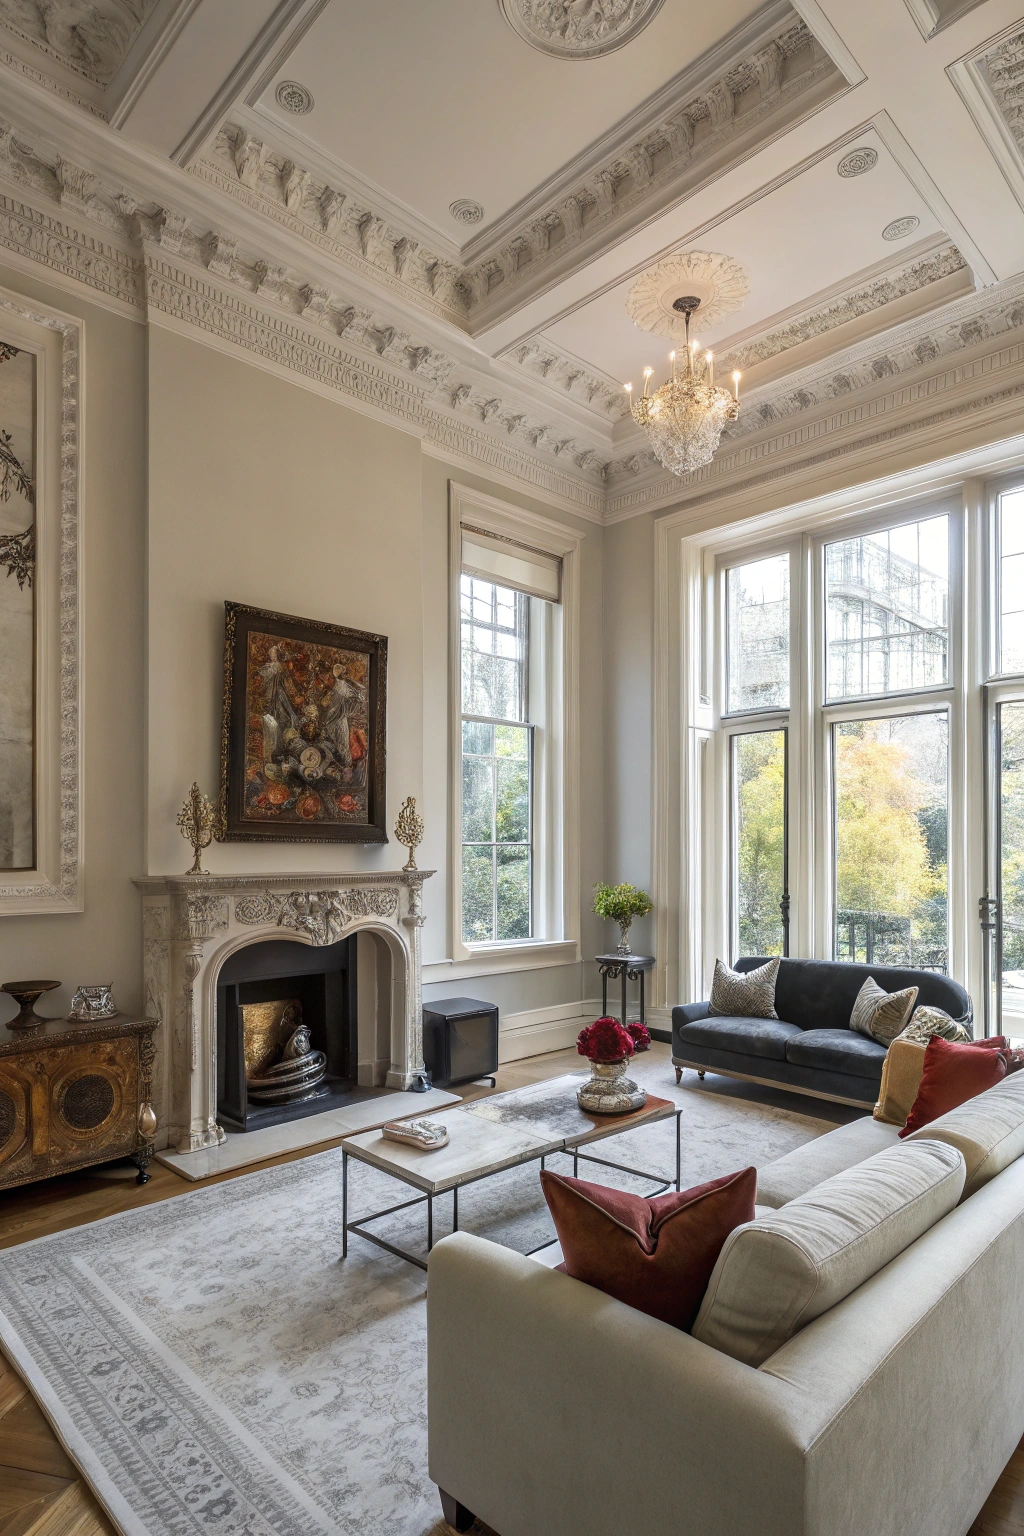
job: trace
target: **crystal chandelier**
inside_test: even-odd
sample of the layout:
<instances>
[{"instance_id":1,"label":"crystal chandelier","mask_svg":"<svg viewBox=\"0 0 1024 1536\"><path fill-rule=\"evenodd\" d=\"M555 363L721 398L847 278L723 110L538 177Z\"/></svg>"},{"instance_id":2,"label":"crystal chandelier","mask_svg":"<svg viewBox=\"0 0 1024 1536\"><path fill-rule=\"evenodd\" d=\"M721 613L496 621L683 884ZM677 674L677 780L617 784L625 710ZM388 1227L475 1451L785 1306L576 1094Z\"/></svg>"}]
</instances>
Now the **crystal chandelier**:
<instances>
[{"instance_id":1,"label":"crystal chandelier","mask_svg":"<svg viewBox=\"0 0 1024 1536\"><path fill-rule=\"evenodd\" d=\"M718 448L725 421L737 419L739 413L738 396L739 372L733 372L733 392L714 384L714 356L708 351L700 358L700 347L689 338L691 317L701 301L692 295L674 300L673 308L684 315L686 332L686 359L682 372L677 367L677 353L671 352L672 378L652 393L648 393L653 368L645 368L643 394L634 401L631 383L624 386L630 397L630 410L634 420L647 432L652 448L663 465L680 476L698 469L710 462Z\"/></svg>"}]
</instances>

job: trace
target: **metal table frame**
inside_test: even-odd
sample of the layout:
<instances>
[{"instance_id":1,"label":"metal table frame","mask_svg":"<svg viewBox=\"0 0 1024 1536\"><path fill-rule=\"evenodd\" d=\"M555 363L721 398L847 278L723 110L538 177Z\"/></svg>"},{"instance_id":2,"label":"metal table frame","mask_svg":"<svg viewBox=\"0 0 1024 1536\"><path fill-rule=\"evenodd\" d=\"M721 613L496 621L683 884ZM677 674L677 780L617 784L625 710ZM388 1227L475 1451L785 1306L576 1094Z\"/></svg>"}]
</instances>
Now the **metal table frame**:
<instances>
[{"instance_id":1,"label":"metal table frame","mask_svg":"<svg viewBox=\"0 0 1024 1536\"><path fill-rule=\"evenodd\" d=\"M639 980L639 1021L646 1025L645 990L645 973L653 968L656 963L655 957L632 954L623 956L607 954L595 956L602 982L602 1014L608 1016L608 982L621 978L621 1023L625 1025L628 1018L628 981Z\"/></svg>"},{"instance_id":2,"label":"metal table frame","mask_svg":"<svg viewBox=\"0 0 1024 1536\"><path fill-rule=\"evenodd\" d=\"M458 1197L460 1188L539 1160L543 1170L549 1157L563 1155L573 1157L573 1177L578 1176L579 1162L586 1162L653 1181L657 1187L647 1192L646 1198L651 1198L672 1188L679 1191L681 1175L681 1106L671 1111L675 1121L675 1181L663 1174L650 1172L581 1151L579 1144L529 1155L505 1167L463 1179L452 1187L453 1233L459 1230ZM348 1235L352 1232L387 1252L426 1271L428 1266L425 1260L365 1229L368 1223L381 1220L402 1210L425 1203L427 1207L427 1256L433 1247L433 1202L450 1192L424 1193L350 1222L348 1218L348 1165L350 1156L369 1167L376 1167L348 1151L343 1145L342 1191L343 1203L343 1235L342 1260L348 1256ZM378 1169L401 1182L409 1184L398 1171ZM552 1245L554 1238L529 1251L528 1256ZM634 1125L623 1129L640 1128Z\"/></svg>"}]
</instances>

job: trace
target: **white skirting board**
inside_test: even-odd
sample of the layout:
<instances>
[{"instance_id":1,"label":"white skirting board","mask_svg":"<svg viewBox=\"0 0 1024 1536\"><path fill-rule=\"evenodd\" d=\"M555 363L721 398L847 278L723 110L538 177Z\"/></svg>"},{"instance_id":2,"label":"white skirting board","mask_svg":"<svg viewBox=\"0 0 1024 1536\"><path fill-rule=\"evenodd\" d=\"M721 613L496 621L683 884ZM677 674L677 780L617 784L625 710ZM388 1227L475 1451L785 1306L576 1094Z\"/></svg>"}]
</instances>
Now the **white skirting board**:
<instances>
[{"instance_id":1,"label":"white skirting board","mask_svg":"<svg viewBox=\"0 0 1024 1536\"><path fill-rule=\"evenodd\" d=\"M439 1089L432 1089L427 1092L392 1091L333 1110L249 1132L230 1133L220 1146L184 1153L166 1150L155 1153L156 1159L190 1181L197 1181L254 1164L278 1155L381 1126L388 1120L414 1117L433 1112L461 1102L458 1095Z\"/></svg>"},{"instance_id":2,"label":"white skirting board","mask_svg":"<svg viewBox=\"0 0 1024 1536\"><path fill-rule=\"evenodd\" d=\"M504 1014L500 1018L499 1047L499 1062L503 1063L572 1047L581 1028L601 1015L600 1000L581 1000L515 1013Z\"/></svg>"}]
</instances>

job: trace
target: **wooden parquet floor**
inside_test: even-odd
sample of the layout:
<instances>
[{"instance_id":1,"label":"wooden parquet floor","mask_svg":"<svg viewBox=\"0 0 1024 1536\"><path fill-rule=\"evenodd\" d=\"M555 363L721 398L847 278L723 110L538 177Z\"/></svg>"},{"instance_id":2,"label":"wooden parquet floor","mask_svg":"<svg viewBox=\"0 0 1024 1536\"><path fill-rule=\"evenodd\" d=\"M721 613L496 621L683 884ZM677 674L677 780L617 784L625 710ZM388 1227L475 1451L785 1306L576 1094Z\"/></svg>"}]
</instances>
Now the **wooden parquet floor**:
<instances>
[{"instance_id":1,"label":"wooden parquet floor","mask_svg":"<svg viewBox=\"0 0 1024 1536\"><path fill-rule=\"evenodd\" d=\"M0 1353L0 1536L118 1536L116 1531L72 1463L23 1380ZM145 1205L181 1195L196 1187L159 1163L153 1163L151 1183L141 1188L134 1183L134 1168L101 1172L92 1170L0 1193L0 1249ZM1024 1444L1022 1439L967 1536L1024 1536ZM569 1071L579 1064L575 1052L559 1052L510 1064L499 1071L496 1092ZM262 1167L295 1160L338 1143L326 1143L269 1160ZM464 1098L475 1097L493 1090L461 1089ZM242 1176L252 1169L244 1169L209 1182Z\"/></svg>"}]
</instances>

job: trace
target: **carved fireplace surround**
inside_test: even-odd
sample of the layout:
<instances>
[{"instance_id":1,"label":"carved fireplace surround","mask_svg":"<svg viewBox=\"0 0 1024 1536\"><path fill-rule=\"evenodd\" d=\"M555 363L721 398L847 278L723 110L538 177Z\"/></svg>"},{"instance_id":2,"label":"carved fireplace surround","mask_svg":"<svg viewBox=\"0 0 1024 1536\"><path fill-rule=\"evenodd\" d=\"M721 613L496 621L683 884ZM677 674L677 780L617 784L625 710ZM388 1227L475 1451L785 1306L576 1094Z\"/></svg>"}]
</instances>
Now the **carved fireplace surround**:
<instances>
[{"instance_id":1,"label":"carved fireplace surround","mask_svg":"<svg viewBox=\"0 0 1024 1536\"><path fill-rule=\"evenodd\" d=\"M147 1014L161 1019L153 1096L159 1123L157 1144L188 1152L218 1145L226 1136L217 1122L216 984L222 963L241 948L261 940L289 938L308 945L325 946L360 931L369 931L387 946L391 961L390 997L378 997L378 1007L389 1011L391 1062L385 1086L405 1090L423 1069L421 953L422 884L434 871L409 871L315 875L193 875L145 877L136 881L143 894L144 979Z\"/></svg>"}]
</instances>

